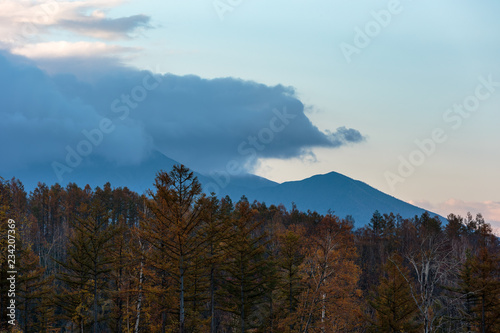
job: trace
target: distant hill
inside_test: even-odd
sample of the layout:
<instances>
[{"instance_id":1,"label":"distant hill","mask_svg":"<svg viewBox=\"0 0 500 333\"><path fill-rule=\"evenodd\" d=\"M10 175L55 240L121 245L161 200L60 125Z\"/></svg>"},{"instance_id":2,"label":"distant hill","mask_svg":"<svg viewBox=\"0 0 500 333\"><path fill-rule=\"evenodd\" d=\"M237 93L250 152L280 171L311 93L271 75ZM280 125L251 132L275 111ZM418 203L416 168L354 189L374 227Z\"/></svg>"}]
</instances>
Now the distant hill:
<instances>
[{"instance_id":1,"label":"distant hill","mask_svg":"<svg viewBox=\"0 0 500 333\"><path fill-rule=\"evenodd\" d=\"M304 211L310 210L325 214L330 210L340 217L351 215L355 220L357 228L367 224L376 209L382 214L393 212L407 218L422 214L425 210L388 195L360 181L355 180L335 172L322 175L318 175L299 181L291 181L280 184L258 176L246 174L230 178L229 183L219 191L218 196L229 195L234 201L238 201L244 194L251 202L255 200L269 204L282 204L290 210L294 202L298 209ZM126 187L141 194L152 188L156 174L159 170L170 171L174 165L179 163L158 152L154 152L148 159L139 165L127 166L114 165L104 160L88 159L70 173L65 174L61 185L65 186L71 181L83 187L88 184L93 188L98 186L102 187L106 182L110 182L113 187ZM15 177L21 180L28 192L34 189L38 182L44 182L48 185L55 184L58 180L50 165L41 165L34 168L18 170L11 174L0 174L5 179ZM194 172L204 187L214 182L212 177Z\"/></svg>"}]
</instances>

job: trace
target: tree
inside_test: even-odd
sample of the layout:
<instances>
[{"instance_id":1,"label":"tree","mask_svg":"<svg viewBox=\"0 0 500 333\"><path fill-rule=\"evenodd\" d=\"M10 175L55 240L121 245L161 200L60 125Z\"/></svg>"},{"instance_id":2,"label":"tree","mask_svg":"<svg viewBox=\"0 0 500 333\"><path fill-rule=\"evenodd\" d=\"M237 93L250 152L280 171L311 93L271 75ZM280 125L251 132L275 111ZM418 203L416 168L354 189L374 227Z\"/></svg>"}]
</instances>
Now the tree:
<instances>
[{"instance_id":1,"label":"tree","mask_svg":"<svg viewBox=\"0 0 500 333\"><path fill-rule=\"evenodd\" d=\"M25 333L36 332L43 332L54 326L55 321L55 312L54 305L52 301L53 294L52 289L53 276L44 276L46 268L39 266L39 258L32 250L30 246L18 241L17 244L20 245L19 262L18 293L19 301L18 309L22 315L19 317L20 325Z\"/></svg>"},{"instance_id":2,"label":"tree","mask_svg":"<svg viewBox=\"0 0 500 333\"><path fill-rule=\"evenodd\" d=\"M85 204L81 206L80 215L75 221L71 221L73 232L67 252L67 260L59 263L65 268L57 277L66 287L66 291L61 293L57 298L58 304L67 312L70 319L77 322L82 332L90 319L88 314L92 313L93 333L99 332L100 312L106 312L101 301L107 298L106 294L109 290L109 274L112 270L113 259L111 253L113 238L117 233L117 229L109 223L109 215L99 200L94 200L90 207ZM89 304L89 300L93 300L93 304Z\"/></svg>"},{"instance_id":3,"label":"tree","mask_svg":"<svg viewBox=\"0 0 500 333\"><path fill-rule=\"evenodd\" d=\"M235 209L230 228L230 242L226 248L226 262L223 268L226 276L224 286L226 302L225 307L226 311L235 315L238 320L239 327L238 331L242 333L255 326L251 319L261 317L265 315L257 306L264 303L264 297L269 276L269 263L265 257L266 250L264 240L265 234L259 231L263 222L253 219L253 212L246 198L236 204Z\"/></svg>"},{"instance_id":4,"label":"tree","mask_svg":"<svg viewBox=\"0 0 500 333\"><path fill-rule=\"evenodd\" d=\"M441 305L439 302L439 289L443 284L444 286L448 276L454 271L457 264L452 258L452 254L448 246L448 240L444 238L441 228L441 223L437 217L431 218L426 211L420 218L415 217L416 237L408 245L405 255L414 274L416 287L415 289L407 276L407 282L411 288L412 296L419 310L423 323L424 333L433 332L441 323L443 316L437 313Z\"/></svg>"},{"instance_id":5,"label":"tree","mask_svg":"<svg viewBox=\"0 0 500 333\"><path fill-rule=\"evenodd\" d=\"M335 216L327 215L316 227L306 243L309 245L307 250L303 268L304 283L305 287L300 297L300 301L295 318L300 332L308 332L318 330L323 330L329 332L351 330L359 320L358 315L360 314L358 300L361 295L361 291L357 287L360 271L355 262L357 256L352 233L352 224L344 220L340 220Z\"/></svg>"},{"instance_id":6,"label":"tree","mask_svg":"<svg viewBox=\"0 0 500 333\"><path fill-rule=\"evenodd\" d=\"M299 297L303 288L303 283L302 268L305 256L304 253L304 230L298 226L294 225L279 234L278 235L278 256L277 261L279 282L278 283L278 288L282 302L280 314L279 315L282 319L283 323L279 329L293 329L293 314L297 309L299 302Z\"/></svg>"},{"instance_id":7,"label":"tree","mask_svg":"<svg viewBox=\"0 0 500 333\"><path fill-rule=\"evenodd\" d=\"M376 236L380 236L385 225L384 220L381 214L380 214L378 210L376 210L373 214L373 215L368 225L368 226L373 232Z\"/></svg>"},{"instance_id":8,"label":"tree","mask_svg":"<svg viewBox=\"0 0 500 333\"><path fill-rule=\"evenodd\" d=\"M148 191L153 200L148 201L148 207L154 217L142 225L143 237L154 247L154 258L151 257L153 265L159 269L162 275L161 280L162 287L167 288L167 275L175 280L178 297L178 318L179 332L184 333L186 321L186 296L187 286L192 260L199 255L202 245L197 233L202 221L203 202L201 192L201 186L194 174L189 169L182 165L175 165L170 173L158 172L155 182L156 192ZM162 315L162 332L166 331L166 309ZM170 262L167 266L163 263L166 259Z\"/></svg>"},{"instance_id":9,"label":"tree","mask_svg":"<svg viewBox=\"0 0 500 333\"><path fill-rule=\"evenodd\" d=\"M218 323L216 311L218 306L221 302L219 299L220 289L223 283L222 278L222 268L227 258L227 248L231 235L230 224L233 207L231 199L229 197L219 200L213 195L205 199L203 219L204 222L200 234L205 244L203 256L203 266L207 268L209 294L208 299L209 306L208 313L210 320L210 332L214 333L218 331Z\"/></svg>"},{"instance_id":10,"label":"tree","mask_svg":"<svg viewBox=\"0 0 500 333\"><path fill-rule=\"evenodd\" d=\"M389 259L383 268L384 275L381 279L376 291L369 302L375 311L375 320L370 320L372 324L369 330L373 332L387 333L391 332L395 333L400 332L420 332L420 325L415 321L418 310L411 293L411 289L406 279L409 275L408 269L404 267L402 258L398 255L394 254ZM409 283L413 283L410 279Z\"/></svg>"},{"instance_id":11,"label":"tree","mask_svg":"<svg viewBox=\"0 0 500 333\"><path fill-rule=\"evenodd\" d=\"M483 333L500 331L500 256L496 253L490 253L487 248L482 247L476 256L469 256L459 272L460 280L458 292L462 295L465 301L465 310L464 317L468 325L469 330L472 327Z\"/></svg>"},{"instance_id":12,"label":"tree","mask_svg":"<svg viewBox=\"0 0 500 333\"><path fill-rule=\"evenodd\" d=\"M124 308L124 299L127 292L125 287L127 282L126 275L127 268L132 268L133 258L130 258L130 249L128 248L130 245L130 229L126 227L124 218L121 214L114 222L113 227L115 230L116 236L114 236L113 242L109 252L112 262L112 268L110 272L111 284L110 296L112 297L114 307L113 312L113 322L111 326L114 332L121 333L125 311Z\"/></svg>"}]
</instances>

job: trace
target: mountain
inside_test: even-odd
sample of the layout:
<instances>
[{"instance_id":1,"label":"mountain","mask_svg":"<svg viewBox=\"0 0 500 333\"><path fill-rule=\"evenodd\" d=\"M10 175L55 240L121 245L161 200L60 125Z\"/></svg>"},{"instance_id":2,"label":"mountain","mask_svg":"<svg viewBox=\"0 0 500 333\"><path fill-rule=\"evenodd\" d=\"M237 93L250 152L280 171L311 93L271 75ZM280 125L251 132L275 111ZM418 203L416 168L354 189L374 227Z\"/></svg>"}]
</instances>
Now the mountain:
<instances>
[{"instance_id":1,"label":"mountain","mask_svg":"<svg viewBox=\"0 0 500 333\"><path fill-rule=\"evenodd\" d=\"M294 202L298 210L305 211L310 210L325 214L330 210L336 215L340 217L351 215L354 219L357 227L365 225L369 222L373 214L377 209L381 214L393 212L407 219L416 215L421 215L425 210L386 194L360 181L352 179L336 172L331 172L327 174L313 176L304 180L287 182L280 184L262 187L244 192L229 186L227 192L234 199L238 199L244 194L250 201L257 200L268 205L283 203L289 210Z\"/></svg>"},{"instance_id":2,"label":"mountain","mask_svg":"<svg viewBox=\"0 0 500 333\"><path fill-rule=\"evenodd\" d=\"M373 212L377 210L381 213L398 213L403 217L407 218L422 214L425 210L388 195L360 181L355 180L335 172L322 175L317 175L303 180L287 182L280 184L255 175L246 174L219 179L210 175L205 175L195 172L196 176L205 189L216 188L219 196L229 195L233 201L238 201L244 194L251 203L255 200L268 204L283 205L290 210L293 202L302 211L312 210L324 214L331 210L339 217L350 215L354 218L357 227L365 225L369 222ZM93 188L98 186L102 187L106 182L110 182L113 187L125 186L141 194L152 188L156 174L159 170L170 171L174 165L180 163L156 151L149 158L138 165L116 165L102 159L88 157L78 166L63 175L63 181L58 183L65 187L71 181L83 187L88 184ZM44 164L28 169L20 169L8 174L4 173L0 174L5 180L14 177L21 180L28 192L34 189L39 181L51 185L59 181L51 165Z\"/></svg>"}]
</instances>

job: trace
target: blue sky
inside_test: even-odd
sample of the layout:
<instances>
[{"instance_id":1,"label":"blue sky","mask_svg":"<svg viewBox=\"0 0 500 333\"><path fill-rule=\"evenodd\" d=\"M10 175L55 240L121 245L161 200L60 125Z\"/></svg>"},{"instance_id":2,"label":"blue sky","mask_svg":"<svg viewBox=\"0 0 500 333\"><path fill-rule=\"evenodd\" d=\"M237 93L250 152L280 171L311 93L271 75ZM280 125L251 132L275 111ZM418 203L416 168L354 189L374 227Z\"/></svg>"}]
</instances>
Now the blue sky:
<instances>
[{"instance_id":1,"label":"blue sky","mask_svg":"<svg viewBox=\"0 0 500 333\"><path fill-rule=\"evenodd\" d=\"M279 153L262 156L251 166L254 173L278 181L302 179L315 174L336 171L365 182L387 193L443 214L451 213L482 212L489 221L500 221L500 130L500 85L500 26L498 1L326 1L200 0L186 1L154 0L92 1L4 1L0 6L0 32L4 36L0 43L7 52L27 57L51 76L70 72L83 81L92 81L99 72L110 70L118 63L159 73L180 76L191 74L207 79L227 77L272 86L294 87L294 98L303 103L305 115L317 132L312 131L305 118L301 120L309 134L320 136L345 128L358 131L365 140L346 140L339 144L315 144L296 154ZM473 102L478 101L464 116L453 110L454 105ZM415 141L433 143L419 148ZM346 54L346 47L355 48L357 52ZM484 97L480 101L476 96L477 91Z\"/></svg>"}]
</instances>

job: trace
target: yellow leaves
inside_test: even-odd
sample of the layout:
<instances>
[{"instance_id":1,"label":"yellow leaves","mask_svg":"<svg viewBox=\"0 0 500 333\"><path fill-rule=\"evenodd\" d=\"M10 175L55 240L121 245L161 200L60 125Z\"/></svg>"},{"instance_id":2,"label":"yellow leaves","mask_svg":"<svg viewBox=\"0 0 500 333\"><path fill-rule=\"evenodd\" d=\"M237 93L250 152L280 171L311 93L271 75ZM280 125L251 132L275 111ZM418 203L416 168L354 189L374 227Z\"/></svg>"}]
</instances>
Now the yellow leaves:
<instances>
[{"instance_id":1,"label":"yellow leaves","mask_svg":"<svg viewBox=\"0 0 500 333\"><path fill-rule=\"evenodd\" d=\"M359 300L362 296L362 292L356 287L360 273L360 269L354 262L356 254L350 226L332 216L326 216L314 230L312 235L305 242L304 252L305 258L300 267L303 278L302 282L304 289L300 295L297 311L293 316L294 320L286 320L291 325L297 327L304 327L303 331L316 331L333 332L345 330L355 325L357 317L360 312Z\"/></svg>"}]
</instances>

